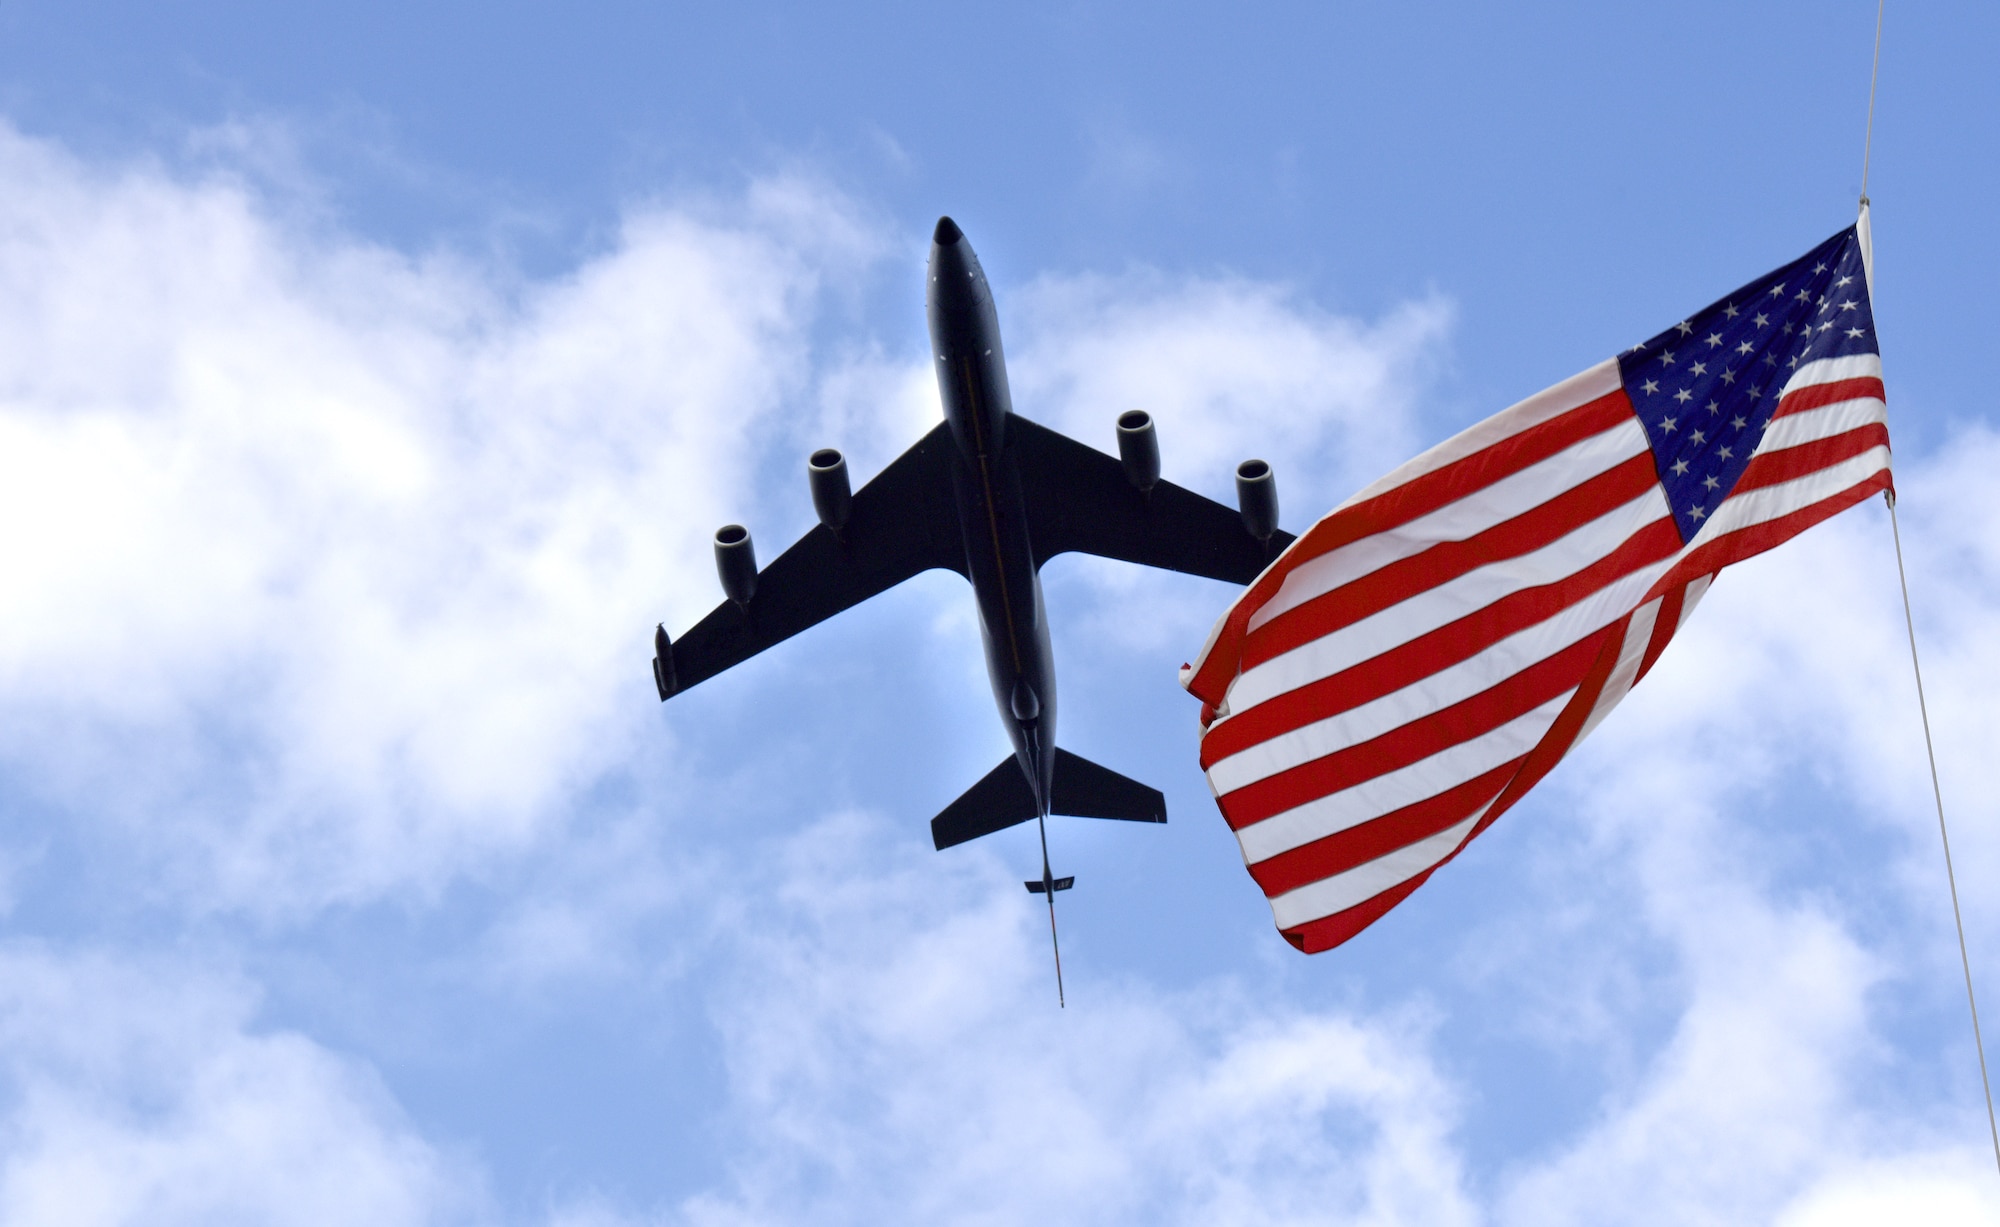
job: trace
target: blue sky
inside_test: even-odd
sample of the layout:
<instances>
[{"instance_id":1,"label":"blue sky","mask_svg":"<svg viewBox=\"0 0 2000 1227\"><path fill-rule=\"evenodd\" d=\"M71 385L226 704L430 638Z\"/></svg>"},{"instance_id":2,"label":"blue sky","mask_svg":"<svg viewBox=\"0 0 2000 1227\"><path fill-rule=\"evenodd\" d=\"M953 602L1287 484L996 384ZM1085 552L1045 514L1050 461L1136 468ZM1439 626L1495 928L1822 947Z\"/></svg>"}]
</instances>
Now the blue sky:
<instances>
[{"instance_id":1,"label":"blue sky","mask_svg":"<svg viewBox=\"0 0 2000 1227\"><path fill-rule=\"evenodd\" d=\"M1195 706L1174 679L1230 596L1223 586L1066 556L1046 570L1069 747L1167 791L1166 828L1056 822L1070 1009L1055 1011L1029 830L933 853L924 822L1003 754L962 582L928 575L662 707L645 672L652 623L686 627L717 601L708 533L741 519L769 557L812 522L801 459L833 443L867 476L937 419L923 346L921 264L938 214L961 221L996 285L1019 411L1108 449L1117 412L1154 412L1170 479L1224 497L1237 459L1270 457L1293 530L1411 453L1666 326L1851 222L1860 185L1873 5L1316 5L729 6L30 3L0 11L0 667L0 1222L724 1224L857 1221L1471 1224L1988 1222L1999 1212L1883 513L1872 503L1724 576L1657 670L1575 756L1435 881L1348 947L1305 959L1280 940L1195 767ZM1877 298L1908 553L1975 972L2000 1013L1993 693L2000 687L2000 429L1980 361L2000 327L1996 305L2000 15L1972 3L1889 10L1874 153Z\"/></svg>"}]
</instances>

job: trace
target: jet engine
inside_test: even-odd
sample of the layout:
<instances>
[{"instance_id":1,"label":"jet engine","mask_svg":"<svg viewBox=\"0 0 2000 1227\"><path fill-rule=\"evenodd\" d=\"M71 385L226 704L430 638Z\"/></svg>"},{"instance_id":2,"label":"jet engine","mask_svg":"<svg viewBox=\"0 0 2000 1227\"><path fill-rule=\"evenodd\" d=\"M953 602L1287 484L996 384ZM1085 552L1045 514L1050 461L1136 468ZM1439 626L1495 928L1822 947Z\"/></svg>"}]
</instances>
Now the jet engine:
<instances>
[{"instance_id":1,"label":"jet engine","mask_svg":"<svg viewBox=\"0 0 2000 1227\"><path fill-rule=\"evenodd\" d=\"M1243 461L1237 468L1236 482L1241 516L1246 529L1260 543L1269 541L1278 528L1278 507L1274 477L1270 465L1260 458Z\"/></svg>"},{"instance_id":2,"label":"jet engine","mask_svg":"<svg viewBox=\"0 0 2000 1227\"><path fill-rule=\"evenodd\" d=\"M1126 475L1133 486L1142 492L1149 493L1159 479L1161 468L1160 452L1154 424L1149 414L1142 410L1132 410L1119 415L1116 429L1121 461Z\"/></svg>"},{"instance_id":3,"label":"jet engine","mask_svg":"<svg viewBox=\"0 0 2000 1227\"><path fill-rule=\"evenodd\" d=\"M740 524L728 524L717 530L713 541L719 579L726 596L742 610L747 610L756 588L757 574L753 543L749 531Z\"/></svg>"},{"instance_id":4,"label":"jet engine","mask_svg":"<svg viewBox=\"0 0 2000 1227\"><path fill-rule=\"evenodd\" d=\"M850 480L842 453L833 448L823 448L812 453L808 461L808 475L813 503L820 522L836 534L840 533L850 514L852 499Z\"/></svg>"}]
</instances>

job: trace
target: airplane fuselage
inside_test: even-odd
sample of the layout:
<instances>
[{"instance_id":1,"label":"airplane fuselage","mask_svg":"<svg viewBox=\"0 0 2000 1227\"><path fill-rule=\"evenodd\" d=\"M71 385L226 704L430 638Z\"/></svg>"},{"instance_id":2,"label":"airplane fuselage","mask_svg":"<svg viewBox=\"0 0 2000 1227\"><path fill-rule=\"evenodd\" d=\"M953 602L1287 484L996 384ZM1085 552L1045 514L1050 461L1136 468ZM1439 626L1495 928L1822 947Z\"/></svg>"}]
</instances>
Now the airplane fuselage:
<instances>
[{"instance_id":1,"label":"airplane fuselage","mask_svg":"<svg viewBox=\"0 0 2000 1227\"><path fill-rule=\"evenodd\" d=\"M995 699L1019 761L1046 813L1053 780L1056 710L1053 656L1020 478L1006 439L1011 403L996 311L983 270L959 229L947 219L939 222L930 256L927 314L942 405L956 448L953 487L970 582L975 590L986 662Z\"/></svg>"}]
</instances>

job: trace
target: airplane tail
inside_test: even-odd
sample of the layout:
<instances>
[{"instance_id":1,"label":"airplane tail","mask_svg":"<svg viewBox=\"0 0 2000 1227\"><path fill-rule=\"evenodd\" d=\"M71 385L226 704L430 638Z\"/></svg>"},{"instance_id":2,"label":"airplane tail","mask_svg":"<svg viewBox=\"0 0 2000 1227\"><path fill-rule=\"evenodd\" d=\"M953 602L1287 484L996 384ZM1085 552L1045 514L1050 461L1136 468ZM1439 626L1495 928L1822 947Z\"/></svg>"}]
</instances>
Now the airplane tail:
<instances>
[{"instance_id":1,"label":"airplane tail","mask_svg":"<svg viewBox=\"0 0 2000 1227\"><path fill-rule=\"evenodd\" d=\"M1050 812L1059 815L1161 823L1167 821L1163 793L1060 748L1056 750ZM1038 817L1035 795L1016 758L1011 754L931 821L935 845L939 851Z\"/></svg>"}]
</instances>

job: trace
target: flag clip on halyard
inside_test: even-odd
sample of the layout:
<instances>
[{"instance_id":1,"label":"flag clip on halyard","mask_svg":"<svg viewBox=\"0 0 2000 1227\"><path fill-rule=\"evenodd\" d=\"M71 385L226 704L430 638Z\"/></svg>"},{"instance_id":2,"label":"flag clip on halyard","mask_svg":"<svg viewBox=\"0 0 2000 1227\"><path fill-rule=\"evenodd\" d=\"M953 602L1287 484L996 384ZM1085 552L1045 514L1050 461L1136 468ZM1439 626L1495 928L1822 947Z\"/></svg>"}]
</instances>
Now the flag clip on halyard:
<instances>
[{"instance_id":1,"label":"flag clip on halyard","mask_svg":"<svg viewBox=\"0 0 2000 1227\"><path fill-rule=\"evenodd\" d=\"M1362 490L1299 537L1229 608L1181 680L1203 702L1202 768L1283 936L1308 954L1340 945L1401 901L1509 808L1605 717L1652 665L1723 566L1766 550L1892 484L1881 369L1870 300L1866 211L1856 225L1629 350L1467 429Z\"/></svg>"}]
</instances>

